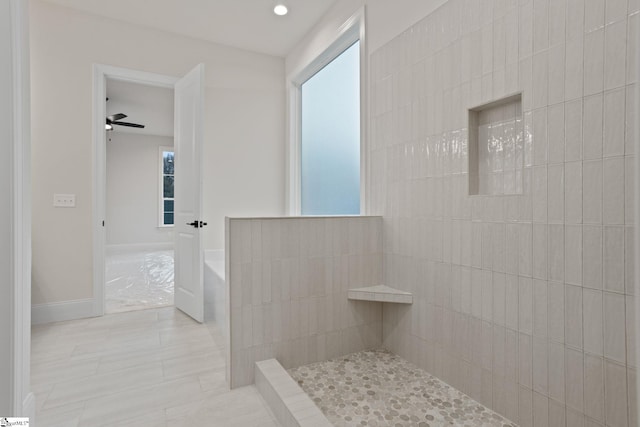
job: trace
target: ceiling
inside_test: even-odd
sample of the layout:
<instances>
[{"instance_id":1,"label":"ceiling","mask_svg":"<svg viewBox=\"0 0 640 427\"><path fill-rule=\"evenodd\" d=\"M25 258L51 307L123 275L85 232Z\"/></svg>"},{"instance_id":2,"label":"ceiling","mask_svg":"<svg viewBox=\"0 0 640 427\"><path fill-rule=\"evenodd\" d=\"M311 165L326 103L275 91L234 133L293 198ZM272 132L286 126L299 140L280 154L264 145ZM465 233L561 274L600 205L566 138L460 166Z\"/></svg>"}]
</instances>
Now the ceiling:
<instances>
[{"instance_id":1,"label":"ceiling","mask_svg":"<svg viewBox=\"0 0 640 427\"><path fill-rule=\"evenodd\" d=\"M124 133L165 136L173 137L174 107L174 94L172 89L124 82L108 79L106 87L108 101L106 105L107 115L122 113L128 116L121 121L145 125L144 129L119 126L114 126L114 133Z\"/></svg>"},{"instance_id":2,"label":"ceiling","mask_svg":"<svg viewBox=\"0 0 640 427\"><path fill-rule=\"evenodd\" d=\"M274 0L108 0L44 0L51 3L114 19L239 48L281 57L286 56L299 40L311 30L314 25L336 0L284 0L290 11L286 16L276 16L273 12Z\"/></svg>"}]
</instances>

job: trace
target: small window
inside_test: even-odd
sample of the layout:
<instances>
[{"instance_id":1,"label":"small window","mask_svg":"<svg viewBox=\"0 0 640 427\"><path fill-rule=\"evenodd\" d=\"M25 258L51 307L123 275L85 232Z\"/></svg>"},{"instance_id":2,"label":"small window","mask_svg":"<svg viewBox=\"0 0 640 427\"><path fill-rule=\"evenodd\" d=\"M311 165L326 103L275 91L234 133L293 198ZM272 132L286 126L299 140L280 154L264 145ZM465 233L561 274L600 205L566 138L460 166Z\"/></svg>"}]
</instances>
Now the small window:
<instances>
[{"instance_id":1,"label":"small window","mask_svg":"<svg viewBox=\"0 0 640 427\"><path fill-rule=\"evenodd\" d=\"M160 147L160 210L159 214L160 220L160 226L173 226L174 222L174 152L172 148L166 147Z\"/></svg>"}]
</instances>

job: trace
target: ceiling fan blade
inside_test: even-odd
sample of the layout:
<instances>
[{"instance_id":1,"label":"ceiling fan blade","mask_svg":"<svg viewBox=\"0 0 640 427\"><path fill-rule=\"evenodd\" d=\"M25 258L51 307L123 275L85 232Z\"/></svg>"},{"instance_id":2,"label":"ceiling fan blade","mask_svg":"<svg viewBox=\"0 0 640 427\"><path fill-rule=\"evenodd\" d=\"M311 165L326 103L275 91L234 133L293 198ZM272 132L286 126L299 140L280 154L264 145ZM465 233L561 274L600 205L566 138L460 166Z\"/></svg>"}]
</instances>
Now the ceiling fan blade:
<instances>
[{"instance_id":1,"label":"ceiling fan blade","mask_svg":"<svg viewBox=\"0 0 640 427\"><path fill-rule=\"evenodd\" d=\"M146 126L139 124L124 122L114 121L110 124L115 125L117 125L129 127L138 128L143 128Z\"/></svg>"},{"instance_id":2,"label":"ceiling fan blade","mask_svg":"<svg viewBox=\"0 0 640 427\"><path fill-rule=\"evenodd\" d=\"M107 120L112 122L115 121L120 120L127 117L127 115L120 113L118 113L113 115L107 116Z\"/></svg>"}]
</instances>

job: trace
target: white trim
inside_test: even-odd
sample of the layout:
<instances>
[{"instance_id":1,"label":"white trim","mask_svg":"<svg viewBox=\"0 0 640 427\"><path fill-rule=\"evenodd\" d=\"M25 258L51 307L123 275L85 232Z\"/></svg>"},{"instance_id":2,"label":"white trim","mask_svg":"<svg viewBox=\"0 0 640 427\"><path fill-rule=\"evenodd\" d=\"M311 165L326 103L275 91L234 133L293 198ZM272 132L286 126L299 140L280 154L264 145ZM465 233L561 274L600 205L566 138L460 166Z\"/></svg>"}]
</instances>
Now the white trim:
<instances>
[{"instance_id":1,"label":"white trim","mask_svg":"<svg viewBox=\"0 0 640 427\"><path fill-rule=\"evenodd\" d=\"M159 159L158 192L157 190L158 198L158 228L173 228L174 224L164 224L164 192L163 181L164 173L163 152L173 152L175 157L174 147L166 146L159 146ZM175 196L174 198L174 209L175 207ZM175 224L175 214L174 216L174 222ZM174 178L175 176L175 169L174 171Z\"/></svg>"},{"instance_id":2,"label":"white trim","mask_svg":"<svg viewBox=\"0 0 640 427\"><path fill-rule=\"evenodd\" d=\"M361 158L360 165L360 215L371 215L370 204L368 194L368 185L370 176L369 135L369 66L368 44L366 34L366 7L364 6L358 12L360 48L360 140L361 138L360 151Z\"/></svg>"},{"instance_id":3,"label":"white trim","mask_svg":"<svg viewBox=\"0 0 640 427\"><path fill-rule=\"evenodd\" d=\"M92 167L93 173L93 269L93 304L92 315L99 316L104 314L104 302L105 268L104 259L105 231L103 222L106 217L106 205L105 201L106 189L106 137L103 122L106 115L106 73L98 66L94 66L93 73L93 119L92 123L93 135L93 163Z\"/></svg>"},{"instance_id":4,"label":"white trim","mask_svg":"<svg viewBox=\"0 0 640 427\"><path fill-rule=\"evenodd\" d=\"M12 259L11 266L13 305L11 324L11 341L9 345L13 350L11 363L13 371L11 400L10 404L13 414L30 418L35 416L35 397L30 391L31 292L31 190L30 177L31 165L30 142L30 93L29 34L28 1L20 0L11 0L12 71L13 80L12 101L13 105L12 130L13 137L11 154L13 162L12 169L12 193L9 201L12 212L12 247L10 255Z\"/></svg>"},{"instance_id":5,"label":"white trim","mask_svg":"<svg viewBox=\"0 0 640 427\"><path fill-rule=\"evenodd\" d=\"M635 103L636 107L634 128L635 128L635 154L634 200L635 204L634 211L634 242L635 240L634 266L635 272L634 277L636 293L635 302L635 345L640 347L640 292L636 291L640 288L640 258L638 255L640 251L640 152L640 107L640 73L640 55L636 54L636 66ZM640 45L640 31L636 31L636 51ZM640 366L640 352L636 349L635 353L636 357L636 366ZM640 376L636 374L636 390L640 390ZM640 408L640 393L636 393L636 408Z\"/></svg>"},{"instance_id":6,"label":"white trim","mask_svg":"<svg viewBox=\"0 0 640 427\"><path fill-rule=\"evenodd\" d=\"M367 46L365 33L365 7L363 6L343 23L324 51L292 77L288 79L287 86L288 98L286 162L286 210L289 215L296 216L301 215L300 158L301 131L300 129L301 85L342 53L354 43L360 40L360 155L360 215L368 214L368 208L366 192L369 169L367 148L368 128L368 63Z\"/></svg>"},{"instance_id":7,"label":"white trim","mask_svg":"<svg viewBox=\"0 0 640 427\"><path fill-rule=\"evenodd\" d=\"M93 120L92 124L93 134L92 142L93 154L93 238L93 307L90 316L103 316L105 307L104 287L105 283L105 229L103 225L106 215L106 147L104 121L106 114L106 78L121 81L146 85L173 88L179 79L175 77L100 64L93 64Z\"/></svg>"},{"instance_id":8,"label":"white trim","mask_svg":"<svg viewBox=\"0 0 640 427\"><path fill-rule=\"evenodd\" d=\"M230 295L231 297L230 287L231 265L230 261L231 247L230 234L231 218L225 216L225 247L223 251L225 255L225 271L224 275L225 279L225 302L224 300L226 321L223 330L226 344L225 347L225 378L227 386L231 387L231 365L233 362L231 356L231 329L232 321Z\"/></svg>"},{"instance_id":9,"label":"white trim","mask_svg":"<svg viewBox=\"0 0 640 427\"><path fill-rule=\"evenodd\" d=\"M300 125L301 119L300 115L301 95L301 87L292 82L288 91L288 103L289 105L287 119L288 119L287 128L288 131L287 138L289 142L285 151L287 169L286 170L287 187L285 192L286 202L286 212L291 216L300 216L301 212L301 185L300 150L301 132Z\"/></svg>"},{"instance_id":10,"label":"white trim","mask_svg":"<svg viewBox=\"0 0 640 427\"><path fill-rule=\"evenodd\" d=\"M100 64L94 64L94 69L99 71L107 78L113 80L150 86L163 87L173 89L176 82L180 79L177 77L171 76L148 72L131 69Z\"/></svg>"},{"instance_id":11,"label":"white trim","mask_svg":"<svg viewBox=\"0 0 640 427\"><path fill-rule=\"evenodd\" d=\"M363 13L363 8L351 17L341 26L338 34L336 37L325 50L299 72L291 81L295 85L299 87L301 85L312 77L326 66L356 42L360 40L361 32L361 25L364 26L364 21L360 18Z\"/></svg>"},{"instance_id":12,"label":"white trim","mask_svg":"<svg viewBox=\"0 0 640 427\"><path fill-rule=\"evenodd\" d=\"M92 317L94 316L93 312L94 308L94 298L85 299L32 305L32 324L39 324L63 321Z\"/></svg>"}]
</instances>

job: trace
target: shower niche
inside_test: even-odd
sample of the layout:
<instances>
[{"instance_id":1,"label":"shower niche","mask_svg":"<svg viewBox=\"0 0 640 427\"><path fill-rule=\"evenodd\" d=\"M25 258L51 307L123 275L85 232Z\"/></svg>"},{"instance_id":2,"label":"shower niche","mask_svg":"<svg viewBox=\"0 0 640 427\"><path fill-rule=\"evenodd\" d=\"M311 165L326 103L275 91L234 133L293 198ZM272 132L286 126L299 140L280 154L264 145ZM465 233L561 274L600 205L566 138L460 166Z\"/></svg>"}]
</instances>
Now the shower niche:
<instances>
[{"instance_id":1,"label":"shower niche","mask_svg":"<svg viewBox=\"0 0 640 427\"><path fill-rule=\"evenodd\" d=\"M524 149L525 138L522 109L522 94L518 93L468 110L469 148L469 195L507 195L522 194L523 186Z\"/></svg>"}]
</instances>

